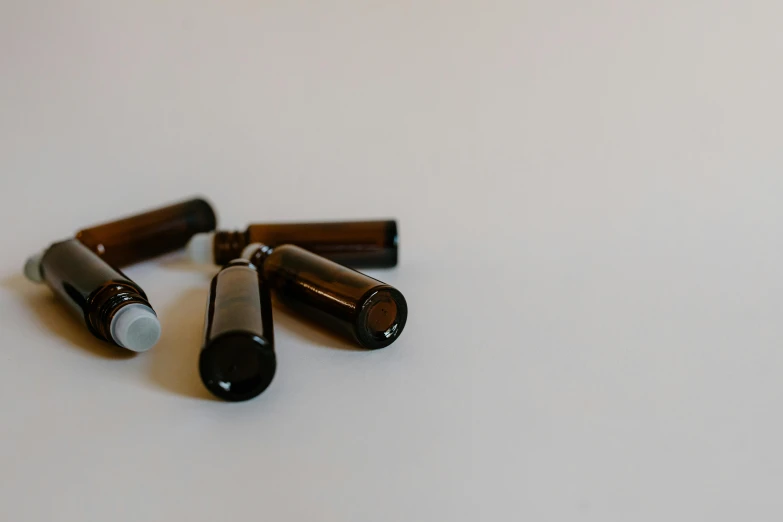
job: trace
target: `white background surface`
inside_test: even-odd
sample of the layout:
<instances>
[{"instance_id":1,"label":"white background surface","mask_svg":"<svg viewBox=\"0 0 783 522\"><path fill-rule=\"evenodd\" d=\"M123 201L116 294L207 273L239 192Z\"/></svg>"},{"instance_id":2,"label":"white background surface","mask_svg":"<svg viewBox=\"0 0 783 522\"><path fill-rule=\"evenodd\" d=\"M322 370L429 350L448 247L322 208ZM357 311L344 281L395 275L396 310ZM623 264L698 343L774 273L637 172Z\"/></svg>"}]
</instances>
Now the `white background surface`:
<instances>
[{"instance_id":1,"label":"white background surface","mask_svg":"<svg viewBox=\"0 0 783 522\"><path fill-rule=\"evenodd\" d=\"M781 2L657 1L362 2L240 1L31 2L5 0L0 6L0 214L3 225L0 264L0 519L9 521L268 520L332 521L551 520L617 521L722 520L779 521L783 515L783 404L781 200L783 53ZM175 255L126 270L146 290L162 321L163 338L150 353L128 358L93 339L48 292L21 279L24 257L78 229L197 193L212 199L224 227L243 227L250 221L398 217L401 229L401 264L396 270L371 272L404 291L412 311L404 335L389 349L367 354L340 346L281 312L276 315L278 373L267 393L245 404L210 401L196 374L209 272L189 266Z\"/></svg>"}]
</instances>

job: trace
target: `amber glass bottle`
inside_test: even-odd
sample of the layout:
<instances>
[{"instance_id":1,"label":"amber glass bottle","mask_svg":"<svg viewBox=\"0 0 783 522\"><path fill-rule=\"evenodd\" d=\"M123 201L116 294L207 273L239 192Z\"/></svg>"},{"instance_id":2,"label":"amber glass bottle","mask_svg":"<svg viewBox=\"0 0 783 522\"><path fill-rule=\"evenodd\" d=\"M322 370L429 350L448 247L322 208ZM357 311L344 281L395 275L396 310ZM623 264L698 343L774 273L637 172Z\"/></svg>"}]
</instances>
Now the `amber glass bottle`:
<instances>
[{"instance_id":1,"label":"amber glass bottle","mask_svg":"<svg viewBox=\"0 0 783 522\"><path fill-rule=\"evenodd\" d=\"M46 283L84 322L91 333L100 339L137 352L146 351L156 343L160 335L160 324L144 292L137 284L115 269L74 238L53 244L41 254L30 258L25 267L25 274L33 281Z\"/></svg>"},{"instance_id":2,"label":"amber glass bottle","mask_svg":"<svg viewBox=\"0 0 783 522\"><path fill-rule=\"evenodd\" d=\"M251 399L265 390L272 381L276 368L271 301L268 288L255 267L246 260L238 259L228 264L212 279L205 322L205 342L200 355L199 366L200 375L207 389L219 398L230 401L241 401Z\"/></svg>"},{"instance_id":3,"label":"amber glass bottle","mask_svg":"<svg viewBox=\"0 0 783 522\"><path fill-rule=\"evenodd\" d=\"M193 259L199 262L213 262L221 266L240 256L244 248L253 243L261 243L272 247L284 244L293 244L344 265L354 268L386 268L396 266L398 258L398 236L396 220L379 220L372 221L278 224L252 224L244 231L218 231L213 234L196 236L191 243L189 250Z\"/></svg>"},{"instance_id":4,"label":"amber glass bottle","mask_svg":"<svg viewBox=\"0 0 783 522\"><path fill-rule=\"evenodd\" d=\"M98 225L82 230L75 235L77 239L113 266L122 267L183 248L194 234L214 230L216 226L216 216L209 203L202 199L193 199L151 210L115 221Z\"/></svg>"},{"instance_id":5,"label":"amber glass bottle","mask_svg":"<svg viewBox=\"0 0 783 522\"><path fill-rule=\"evenodd\" d=\"M294 245L283 245L273 248L264 245L252 244L245 249L242 255L261 270L264 278L280 302L297 313L334 331L368 349L384 348L396 340L404 328L408 313L406 300L400 292L391 286Z\"/></svg>"}]
</instances>

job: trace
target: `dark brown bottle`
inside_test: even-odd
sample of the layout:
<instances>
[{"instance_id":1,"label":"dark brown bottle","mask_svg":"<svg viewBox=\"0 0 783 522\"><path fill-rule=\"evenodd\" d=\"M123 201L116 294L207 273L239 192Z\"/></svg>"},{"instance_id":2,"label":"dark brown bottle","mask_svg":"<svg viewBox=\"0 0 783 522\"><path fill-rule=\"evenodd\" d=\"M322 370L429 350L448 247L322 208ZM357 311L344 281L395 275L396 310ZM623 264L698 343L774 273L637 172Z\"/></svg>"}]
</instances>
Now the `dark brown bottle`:
<instances>
[{"instance_id":1,"label":"dark brown bottle","mask_svg":"<svg viewBox=\"0 0 783 522\"><path fill-rule=\"evenodd\" d=\"M406 300L400 292L391 286L294 245L283 245L273 248L263 245L249 245L242 255L261 270L264 278L280 302L292 310L369 349L382 348L397 340L405 325L408 311Z\"/></svg>"},{"instance_id":2,"label":"dark brown bottle","mask_svg":"<svg viewBox=\"0 0 783 522\"><path fill-rule=\"evenodd\" d=\"M216 215L207 201L197 198L148 211L118 220L84 229L76 234L77 239L113 266L122 267L183 248L194 234L214 230L216 226Z\"/></svg>"},{"instance_id":3,"label":"dark brown bottle","mask_svg":"<svg viewBox=\"0 0 783 522\"><path fill-rule=\"evenodd\" d=\"M396 220L370 221L281 224L252 224L244 231L219 231L209 235L199 235L193 238L188 248L192 258L198 262L222 265L240 256L244 248L253 243L260 243L273 247L285 244L293 244L344 265L354 268L385 268L397 266L398 257L398 236Z\"/></svg>"},{"instance_id":4,"label":"dark brown bottle","mask_svg":"<svg viewBox=\"0 0 783 522\"><path fill-rule=\"evenodd\" d=\"M74 238L50 245L42 254L30 258L25 267L27 277L36 282L45 282L84 322L91 333L100 339L137 352L146 351L156 343L160 336L160 324L144 292L137 284L115 269Z\"/></svg>"},{"instance_id":5,"label":"dark brown bottle","mask_svg":"<svg viewBox=\"0 0 783 522\"><path fill-rule=\"evenodd\" d=\"M255 267L246 260L238 259L231 262L214 277L211 284L205 323L205 342L200 355L199 366L200 375L207 389L219 398L230 401L241 401L251 399L265 390L272 381L276 368L271 301L268 288Z\"/></svg>"}]
</instances>

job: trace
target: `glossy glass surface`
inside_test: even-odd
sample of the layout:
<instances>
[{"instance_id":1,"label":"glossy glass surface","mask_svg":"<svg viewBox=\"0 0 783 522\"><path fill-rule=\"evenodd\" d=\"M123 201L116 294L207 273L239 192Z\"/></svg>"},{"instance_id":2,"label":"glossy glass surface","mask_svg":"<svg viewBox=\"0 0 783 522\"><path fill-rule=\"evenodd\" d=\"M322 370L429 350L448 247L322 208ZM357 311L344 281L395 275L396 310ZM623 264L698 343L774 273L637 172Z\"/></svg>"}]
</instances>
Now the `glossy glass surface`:
<instances>
[{"instance_id":1,"label":"glossy glass surface","mask_svg":"<svg viewBox=\"0 0 783 522\"><path fill-rule=\"evenodd\" d=\"M214 231L216 224L216 216L210 205L204 199L193 199L183 202L151 210L115 221L87 228L77 233L76 238L113 266L127 266L154 257L183 248L195 233Z\"/></svg>"},{"instance_id":2,"label":"glossy glass surface","mask_svg":"<svg viewBox=\"0 0 783 522\"><path fill-rule=\"evenodd\" d=\"M372 349L388 346L401 334L407 319L407 304L402 294L391 286L294 245L283 245L273 249L259 250L250 259L253 263L263 267L263 275L280 302L292 310L354 341L365 348Z\"/></svg>"},{"instance_id":3,"label":"glossy glass surface","mask_svg":"<svg viewBox=\"0 0 783 522\"><path fill-rule=\"evenodd\" d=\"M202 380L207 388L215 395L228 401L239 401L251 399L264 391L272 381L276 368L271 301L268 288L256 268L246 261L237 260L222 269L212 281L205 323L205 342L200 356L199 369Z\"/></svg>"},{"instance_id":4,"label":"glossy glass surface","mask_svg":"<svg viewBox=\"0 0 783 522\"><path fill-rule=\"evenodd\" d=\"M202 349L199 361L199 373L206 388L214 395L224 400L235 402L252 399L262 393L272 382L276 369L276 359L274 350L263 339L240 332L230 332L214 339Z\"/></svg>"},{"instance_id":5,"label":"glossy glass surface","mask_svg":"<svg viewBox=\"0 0 783 522\"><path fill-rule=\"evenodd\" d=\"M398 237L396 220L377 220L371 221L281 224L251 224L245 232L218 232L215 237L214 247L215 263L222 265L240 256L243 249L249 244L258 242L273 247L285 244L293 244L344 265L354 268L386 268L396 266L398 258Z\"/></svg>"},{"instance_id":6,"label":"glossy glass surface","mask_svg":"<svg viewBox=\"0 0 783 522\"><path fill-rule=\"evenodd\" d=\"M121 272L108 264L76 239L71 239L51 245L43 255L41 263L41 272L45 282L78 316L82 318L92 333L101 339L116 344L109 333L112 316L123 306L133 303L138 303L150 306L143 289Z\"/></svg>"}]
</instances>

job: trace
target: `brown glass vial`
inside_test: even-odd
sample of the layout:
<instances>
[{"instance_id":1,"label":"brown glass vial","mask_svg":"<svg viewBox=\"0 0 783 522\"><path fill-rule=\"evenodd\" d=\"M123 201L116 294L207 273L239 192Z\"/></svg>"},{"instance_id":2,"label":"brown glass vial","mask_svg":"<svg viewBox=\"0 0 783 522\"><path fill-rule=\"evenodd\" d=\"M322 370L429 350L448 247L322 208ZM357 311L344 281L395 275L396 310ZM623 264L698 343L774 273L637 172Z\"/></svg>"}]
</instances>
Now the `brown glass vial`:
<instances>
[{"instance_id":1,"label":"brown glass vial","mask_svg":"<svg viewBox=\"0 0 783 522\"><path fill-rule=\"evenodd\" d=\"M36 282L45 282L84 322L91 333L97 338L136 352L146 351L156 343L160 336L160 324L143 290L138 285L75 239L70 239L53 244L41 254L30 258L25 267L27 277Z\"/></svg>"},{"instance_id":2,"label":"brown glass vial","mask_svg":"<svg viewBox=\"0 0 783 522\"><path fill-rule=\"evenodd\" d=\"M203 199L196 198L148 211L118 220L84 229L76 234L77 239L113 266L120 267L126 266L183 248L194 234L214 230L216 226L216 216L210 204Z\"/></svg>"},{"instance_id":3,"label":"brown glass vial","mask_svg":"<svg viewBox=\"0 0 783 522\"><path fill-rule=\"evenodd\" d=\"M396 220L377 220L372 221L302 223L288 224L252 224L244 231L219 231L209 235L199 235L193 238L188 249L194 261L222 265L240 256L244 248L253 243L260 243L273 247L285 244L293 244L351 268L387 268L396 266L398 261L398 235Z\"/></svg>"},{"instance_id":4,"label":"brown glass vial","mask_svg":"<svg viewBox=\"0 0 783 522\"><path fill-rule=\"evenodd\" d=\"M245 249L242 255L261 270L264 278L281 303L301 315L369 349L385 348L399 337L406 323L408 310L406 300L398 290L387 284L294 245L283 245L273 248L263 245L253 244Z\"/></svg>"},{"instance_id":5,"label":"brown glass vial","mask_svg":"<svg viewBox=\"0 0 783 522\"><path fill-rule=\"evenodd\" d=\"M244 401L259 395L270 385L276 370L271 300L268 287L255 267L243 258L231 262L214 277L211 284L205 323L205 342L200 355L199 370L201 378L208 390L216 396L228 401Z\"/></svg>"}]
</instances>

